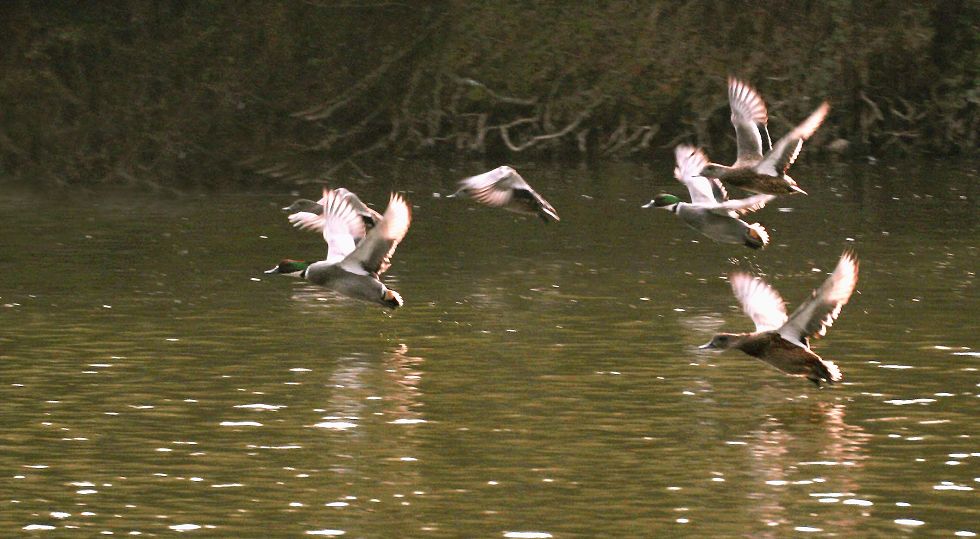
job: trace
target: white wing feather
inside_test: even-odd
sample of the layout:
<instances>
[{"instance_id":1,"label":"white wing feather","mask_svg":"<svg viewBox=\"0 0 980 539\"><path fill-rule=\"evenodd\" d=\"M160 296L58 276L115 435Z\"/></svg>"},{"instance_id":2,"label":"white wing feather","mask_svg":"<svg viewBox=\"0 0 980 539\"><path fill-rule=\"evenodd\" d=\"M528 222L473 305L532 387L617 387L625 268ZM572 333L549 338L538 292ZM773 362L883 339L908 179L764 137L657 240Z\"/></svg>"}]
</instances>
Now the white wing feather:
<instances>
[{"instance_id":1,"label":"white wing feather","mask_svg":"<svg viewBox=\"0 0 980 539\"><path fill-rule=\"evenodd\" d=\"M734 294L739 301L743 310L755 323L757 332L774 330L779 328L786 322L787 318L784 302L778 292L760 278L739 272L730 275L730 281Z\"/></svg>"},{"instance_id":2,"label":"white wing feather","mask_svg":"<svg viewBox=\"0 0 980 539\"><path fill-rule=\"evenodd\" d=\"M364 236L364 224L354 209L347 201L343 194L328 190L324 190L324 197L322 201L324 209L321 219L323 236L328 246L328 255L326 261L332 264L342 261L355 250L355 237Z\"/></svg>"}]
</instances>

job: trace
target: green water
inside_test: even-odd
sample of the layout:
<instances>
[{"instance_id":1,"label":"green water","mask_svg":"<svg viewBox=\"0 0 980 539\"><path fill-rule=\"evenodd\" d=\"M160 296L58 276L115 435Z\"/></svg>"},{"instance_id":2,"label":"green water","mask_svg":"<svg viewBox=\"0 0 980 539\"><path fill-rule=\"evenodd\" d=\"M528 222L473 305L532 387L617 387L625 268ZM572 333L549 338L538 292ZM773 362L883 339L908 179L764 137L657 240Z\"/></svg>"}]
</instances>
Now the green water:
<instances>
[{"instance_id":1,"label":"green water","mask_svg":"<svg viewBox=\"0 0 980 539\"><path fill-rule=\"evenodd\" d=\"M120 536L295 537L314 532L352 537L536 537L759 536L954 536L980 532L980 296L977 292L980 190L975 171L943 166L794 168L794 176L812 196L780 199L755 216L772 234L772 246L761 252L710 242L666 212L638 208L658 191L683 192L666 163L593 167L513 163L559 211L561 223L551 224L432 195L451 192L454 180L496 166L490 163L449 168L405 162L372 180L347 185L380 210L390 189L408 190L415 220L385 279L407 302L395 312L336 296L298 280L261 273L282 258L322 258L323 240L291 229L279 209L297 194L315 199L317 189L166 197L102 192L0 196L0 536ZM717 330L746 331L753 325L739 310L723 275L736 268L762 273L794 308L820 283L849 246L862 260L858 290L831 331L813 348L842 367L846 382L822 391L737 352L718 354L696 350Z\"/></svg>"}]
</instances>

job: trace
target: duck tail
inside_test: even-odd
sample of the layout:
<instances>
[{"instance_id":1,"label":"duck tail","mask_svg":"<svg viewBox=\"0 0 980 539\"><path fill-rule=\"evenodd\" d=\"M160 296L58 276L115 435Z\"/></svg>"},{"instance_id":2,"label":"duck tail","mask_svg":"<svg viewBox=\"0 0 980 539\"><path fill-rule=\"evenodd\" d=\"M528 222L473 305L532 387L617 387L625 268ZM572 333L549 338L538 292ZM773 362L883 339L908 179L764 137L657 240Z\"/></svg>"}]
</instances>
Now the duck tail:
<instances>
[{"instance_id":1,"label":"duck tail","mask_svg":"<svg viewBox=\"0 0 980 539\"><path fill-rule=\"evenodd\" d=\"M399 293L393 290L386 288L383 294L382 299L382 303L388 307L394 309L398 308L404 305L404 301Z\"/></svg>"},{"instance_id":2,"label":"duck tail","mask_svg":"<svg viewBox=\"0 0 980 539\"><path fill-rule=\"evenodd\" d=\"M753 223L749 225L745 235L745 245L753 249L761 249L767 246L769 242L769 235L765 228L760 223Z\"/></svg>"},{"instance_id":3,"label":"duck tail","mask_svg":"<svg viewBox=\"0 0 980 539\"><path fill-rule=\"evenodd\" d=\"M842 381L843 377L841 372L837 365L831 361L820 359L817 363L818 376L826 381L830 384L836 383Z\"/></svg>"}]
</instances>

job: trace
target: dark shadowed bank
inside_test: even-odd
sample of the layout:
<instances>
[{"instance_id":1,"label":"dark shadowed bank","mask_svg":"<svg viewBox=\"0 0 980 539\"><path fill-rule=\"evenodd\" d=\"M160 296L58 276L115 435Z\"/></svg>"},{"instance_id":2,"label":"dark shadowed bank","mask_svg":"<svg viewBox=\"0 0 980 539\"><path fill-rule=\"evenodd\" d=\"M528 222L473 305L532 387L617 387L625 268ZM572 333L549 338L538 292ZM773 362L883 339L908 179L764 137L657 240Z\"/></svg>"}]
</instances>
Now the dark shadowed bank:
<instances>
[{"instance_id":1,"label":"dark shadowed bank","mask_svg":"<svg viewBox=\"0 0 980 539\"><path fill-rule=\"evenodd\" d=\"M833 106L831 116L804 151L815 156L828 151L853 155L975 155L980 131L980 2L965 0L914 2L854 0L747 2L693 0L672 2L428 2L369 0L300 0L284 2L4 2L0 7L0 176L9 181L55 184L115 184L218 187L269 178L303 183L363 174L377 160L393 156L489 156L502 160L536 156L607 158L662 156L678 141L696 142L725 162L734 152L725 85L729 73L751 80L769 102L771 134L778 137L826 98Z\"/></svg>"}]
</instances>

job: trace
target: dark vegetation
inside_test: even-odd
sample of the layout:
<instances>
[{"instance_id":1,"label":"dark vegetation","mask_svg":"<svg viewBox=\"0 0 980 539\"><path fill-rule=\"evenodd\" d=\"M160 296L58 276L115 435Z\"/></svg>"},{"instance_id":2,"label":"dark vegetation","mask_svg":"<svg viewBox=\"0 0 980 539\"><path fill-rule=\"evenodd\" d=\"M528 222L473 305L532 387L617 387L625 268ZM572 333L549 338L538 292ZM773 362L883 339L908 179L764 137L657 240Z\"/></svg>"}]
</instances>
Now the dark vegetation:
<instances>
[{"instance_id":1,"label":"dark vegetation","mask_svg":"<svg viewBox=\"0 0 980 539\"><path fill-rule=\"evenodd\" d=\"M804 151L814 156L830 151L852 155L976 155L980 125L980 2L969 0L917 2L871 0L595 2L298 0L290 1L3 2L0 6L0 175L9 181L67 184L119 184L177 186L220 186L269 178L302 183L370 173L372 162L394 156L487 156L503 162L523 156L662 159L678 141L697 142L723 162L734 152L725 87L727 74L742 76L757 86L770 105L770 131L776 138L827 98L833 106L831 116Z\"/></svg>"}]
</instances>

